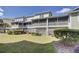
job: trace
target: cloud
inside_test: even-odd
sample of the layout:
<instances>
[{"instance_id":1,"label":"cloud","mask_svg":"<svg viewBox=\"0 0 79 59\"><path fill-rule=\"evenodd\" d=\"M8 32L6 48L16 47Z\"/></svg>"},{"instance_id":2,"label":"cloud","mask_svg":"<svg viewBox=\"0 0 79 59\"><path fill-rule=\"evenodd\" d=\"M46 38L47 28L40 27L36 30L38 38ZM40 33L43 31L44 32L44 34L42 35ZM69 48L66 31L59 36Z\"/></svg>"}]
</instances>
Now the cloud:
<instances>
[{"instance_id":1,"label":"cloud","mask_svg":"<svg viewBox=\"0 0 79 59\"><path fill-rule=\"evenodd\" d=\"M3 16L5 14L2 12L0 12L0 16Z\"/></svg>"},{"instance_id":2,"label":"cloud","mask_svg":"<svg viewBox=\"0 0 79 59\"><path fill-rule=\"evenodd\" d=\"M72 9L68 8L64 8L60 10L55 13L63 13L68 12Z\"/></svg>"},{"instance_id":3,"label":"cloud","mask_svg":"<svg viewBox=\"0 0 79 59\"><path fill-rule=\"evenodd\" d=\"M0 16L3 16L4 15L4 11L1 7L0 9Z\"/></svg>"},{"instance_id":4,"label":"cloud","mask_svg":"<svg viewBox=\"0 0 79 59\"><path fill-rule=\"evenodd\" d=\"M4 12L5 11L1 8L0 7L0 12Z\"/></svg>"}]
</instances>

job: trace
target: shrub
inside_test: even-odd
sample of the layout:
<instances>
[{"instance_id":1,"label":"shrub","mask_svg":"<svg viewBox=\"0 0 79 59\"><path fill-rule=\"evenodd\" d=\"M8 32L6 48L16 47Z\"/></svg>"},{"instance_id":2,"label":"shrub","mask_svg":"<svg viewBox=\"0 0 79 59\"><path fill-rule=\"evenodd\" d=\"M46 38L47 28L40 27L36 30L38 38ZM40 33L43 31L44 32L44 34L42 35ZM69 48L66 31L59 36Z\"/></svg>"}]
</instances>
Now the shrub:
<instances>
[{"instance_id":1,"label":"shrub","mask_svg":"<svg viewBox=\"0 0 79 59\"><path fill-rule=\"evenodd\" d=\"M39 36L41 36L41 34L34 32L32 32L32 35Z\"/></svg>"},{"instance_id":2,"label":"shrub","mask_svg":"<svg viewBox=\"0 0 79 59\"><path fill-rule=\"evenodd\" d=\"M8 30L7 32L8 34L12 34L12 31Z\"/></svg>"},{"instance_id":3,"label":"shrub","mask_svg":"<svg viewBox=\"0 0 79 59\"><path fill-rule=\"evenodd\" d=\"M21 31L17 30L19 31L15 30L8 30L8 32L6 33L14 35L13 34L15 35L24 34L26 33L23 31Z\"/></svg>"},{"instance_id":4,"label":"shrub","mask_svg":"<svg viewBox=\"0 0 79 59\"><path fill-rule=\"evenodd\" d=\"M57 29L59 30L54 30L54 35L56 38L61 39L61 43L62 42L66 45L73 45L78 41L79 37L79 30L73 29Z\"/></svg>"}]
</instances>

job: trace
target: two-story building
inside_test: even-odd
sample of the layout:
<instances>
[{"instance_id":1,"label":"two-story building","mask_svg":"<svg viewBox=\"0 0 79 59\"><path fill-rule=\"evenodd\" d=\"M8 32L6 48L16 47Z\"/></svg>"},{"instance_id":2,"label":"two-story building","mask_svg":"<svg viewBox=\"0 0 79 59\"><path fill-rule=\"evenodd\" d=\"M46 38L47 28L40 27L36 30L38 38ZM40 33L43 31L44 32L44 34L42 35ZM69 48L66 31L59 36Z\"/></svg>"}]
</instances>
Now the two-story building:
<instances>
[{"instance_id":1,"label":"two-story building","mask_svg":"<svg viewBox=\"0 0 79 59\"><path fill-rule=\"evenodd\" d=\"M75 9L71 11L66 13L66 15L60 16L53 16L51 11L44 12L36 13L31 16L26 16L14 18L11 22L11 26L10 29L15 29L16 31L16 29L30 32L35 32L39 33L43 35L49 35L54 33L52 32L56 29L64 28L73 29L79 29L79 8L75 8Z\"/></svg>"}]
</instances>

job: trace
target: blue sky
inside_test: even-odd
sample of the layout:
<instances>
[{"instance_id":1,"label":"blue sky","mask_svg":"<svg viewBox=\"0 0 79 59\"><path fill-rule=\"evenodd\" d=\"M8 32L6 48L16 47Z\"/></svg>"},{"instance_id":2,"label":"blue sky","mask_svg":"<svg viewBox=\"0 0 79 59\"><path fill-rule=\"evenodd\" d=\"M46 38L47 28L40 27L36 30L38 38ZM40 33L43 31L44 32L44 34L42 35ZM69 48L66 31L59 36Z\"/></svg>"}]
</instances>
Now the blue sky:
<instances>
[{"instance_id":1,"label":"blue sky","mask_svg":"<svg viewBox=\"0 0 79 59\"><path fill-rule=\"evenodd\" d=\"M33 13L39 12L50 11L48 10L52 11L53 16L54 15L59 15L65 12L67 12L77 7L78 6L0 6L0 17L4 17L9 18L7 17L12 17L25 16L33 15Z\"/></svg>"}]
</instances>

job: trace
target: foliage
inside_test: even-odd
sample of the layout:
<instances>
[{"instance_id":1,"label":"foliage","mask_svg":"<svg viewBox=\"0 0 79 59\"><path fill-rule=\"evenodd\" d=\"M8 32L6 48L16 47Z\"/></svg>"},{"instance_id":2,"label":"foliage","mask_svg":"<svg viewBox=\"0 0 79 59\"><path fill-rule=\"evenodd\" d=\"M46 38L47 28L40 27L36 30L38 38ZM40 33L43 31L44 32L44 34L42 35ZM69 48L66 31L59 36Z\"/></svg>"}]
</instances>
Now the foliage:
<instances>
[{"instance_id":1,"label":"foliage","mask_svg":"<svg viewBox=\"0 0 79 59\"><path fill-rule=\"evenodd\" d=\"M7 33L10 34L18 35L21 34L25 34L25 32L24 31L14 30L8 30Z\"/></svg>"},{"instance_id":2,"label":"foliage","mask_svg":"<svg viewBox=\"0 0 79 59\"><path fill-rule=\"evenodd\" d=\"M61 39L62 42L66 45L72 45L76 43L77 41L78 43L79 37L79 30L73 29L57 29L59 30L54 30L54 34L56 38Z\"/></svg>"},{"instance_id":3,"label":"foliage","mask_svg":"<svg viewBox=\"0 0 79 59\"><path fill-rule=\"evenodd\" d=\"M9 27L11 26L7 23L3 23L3 26L5 27Z\"/></svg>"},{"instance_id":4,"label":"foliage","mask_svg":"<svg viewBox=\"0 0 79 59\"><path fill-rule=\"evenodd\" d=\"M7 32L8 34L12 34L12 31L8 30Z\"/></svg>"},{"instance_id":5,"label":"foliage","mask_svg":"<svg viewBox=\"0 0 79 59\"><path fill-rule=\"evenodd\" d=\"M40 33L32 32L32 35L38 36L42 36L41 35Z\"/></svg>"}]
</instances>

